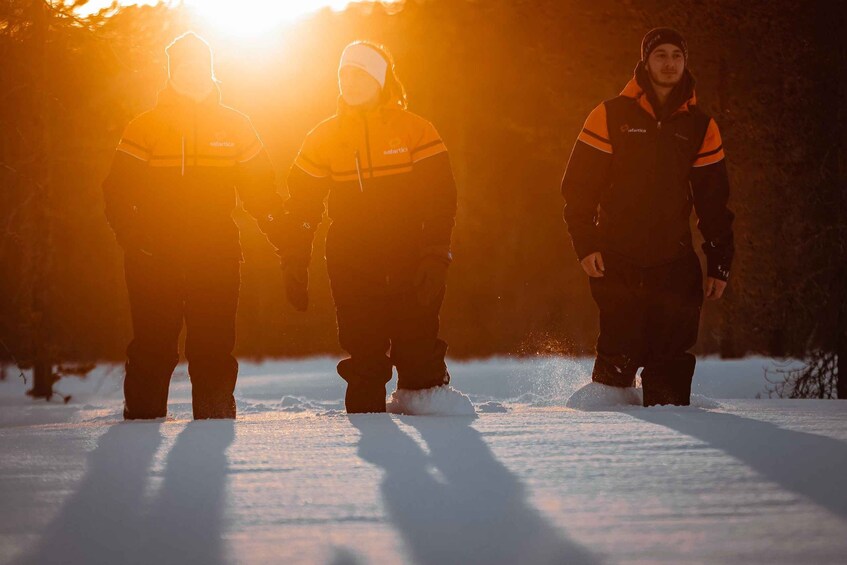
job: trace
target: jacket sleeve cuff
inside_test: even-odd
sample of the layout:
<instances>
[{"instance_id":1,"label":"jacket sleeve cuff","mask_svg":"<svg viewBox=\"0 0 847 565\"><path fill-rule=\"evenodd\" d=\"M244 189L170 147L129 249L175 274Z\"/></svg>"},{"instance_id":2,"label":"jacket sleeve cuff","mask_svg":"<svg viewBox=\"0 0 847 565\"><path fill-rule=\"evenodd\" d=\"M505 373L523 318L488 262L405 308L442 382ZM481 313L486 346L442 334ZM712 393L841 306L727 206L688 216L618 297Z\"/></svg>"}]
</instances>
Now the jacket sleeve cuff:
<instances>
[{"instance_id":1,"label":"jacket sleeve cuff","mask_svg":"<svg viewBox=\"0 0 847 565\"><path fill-rule=\"evenodd\" d=\"M276 248L284 269L293 268L301 269L308 267L311 259L313 240L316 227L307 221L297 221L289 214L284 214L272 220L273 227L268 231L269 239Z\"/></svg>"},{"instance_id":2,"label":"jacket sleeve cuff","mask_svg":"<svg viewBox=\"0 0 847 565\"><path fill-rule=\"evenodd\" d=\"M599 247L593 239L583 240L579 240L573 239L573 246L576 253L577 257L580 262L586 257L596 252L600 251Z\"/></svg>"},{"instance_id":3,"label":"jacket sleeve cuff","mask_svg":"<svg viewBox=\"0 0 847 565\"><path fill-rule=\"evenodd\" d=\"M130 252L138 250L149 254L149 241L134 224L130 224L122 226L118 229L114 229L115 237L118 244L124 252Z\"/></svg>"},{"instance_id":4,"label":"jacket sleeve cuff","mask_svg":"<svg viewBox=\"0 0 847 565\"><path fill-rule=\"evenodd\" d=\"M722 245L716 242L707 241L702 245L707 261L707 276L726 282L729 278L730 274L730 269L734 252L733 245L730 243Z\"/></svg>"},{"instance_id":5,"label":"jacket sleeve cuff","mask_svg":"<svg viewBox=\"0 0 847 565\"><path fill-rule=\"evenodd\" d=\"M730 274L730 264L707 258L707 276L726 282L729 278Z\"/></svg>"},{"instance_id":6,"label":"jacket sleeve cuff","mask_svg":"<svg viewBox=\"0 0 847 565\"><path fill-rule=\"evenodd\" d=\"M421 258L427 257L441 260L448 265L452 262L453 257L449 245L432 245L423 247L421 251Z\"/></svg>"}]
</instances>

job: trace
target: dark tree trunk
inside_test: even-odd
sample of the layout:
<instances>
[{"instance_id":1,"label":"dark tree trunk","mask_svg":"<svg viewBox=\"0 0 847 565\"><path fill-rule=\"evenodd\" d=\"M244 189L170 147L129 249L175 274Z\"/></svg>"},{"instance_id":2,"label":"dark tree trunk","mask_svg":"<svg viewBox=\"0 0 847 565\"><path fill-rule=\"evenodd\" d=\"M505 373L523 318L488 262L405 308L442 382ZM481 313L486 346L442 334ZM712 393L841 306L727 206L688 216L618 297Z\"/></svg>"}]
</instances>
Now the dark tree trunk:
<instances>
[{"instance_id":1,"label":"dark tree trunk","mask_svg":"<svg viewBox=\"0 0 847 565\"><path fill-rule=\"evenodd\" d=\"M838 319L836 352L837 358L837 397L840 399L847 399L847 293L842 288L842 294L839 315Z\"/></svg>"},{"instance_id":2,"label":"dark tree trunk","mask_svg":"<svg viewBox=\"0 0 847 565\"><path fill-rule=\"evenodd\" d=\"M840 298L838 302L839 310L836 327L837 383L837 398L842 399L847 399L847 281L847 233L847 133L844 126L847 115L847 110L842 102L837 108L838 116L837 122L840 126L840 141L837 151L837 177L836 181L840 194L840 211L839 218L841 230L839 234L839 255L842 262L839 277ZM836 39L837 51L836 60L837 68L844 69L847 64L847 46L842 38ZM837 22L837 30L842 31L847 23L847 5L841 2ZM847 79L843 72L838 72L838 79L839 98L843 101L843 97L847 95Z\"/></svg>"},{"instance_id":3,"label":"dark tree trunk","mask_svg":"<svg viewBox=\"0 0 847 565\"><path fill-rule=\"evenodd\" d=\"M31 251L32 271L32 320L33 388L28 392L33 397L50 399L53 394L54 373L51 357L51 343L48 317L50 313L48 298L50 244L49 223L51 219L48 208L50 204L50 185L51 181L48 106L48 68L47 45L49 26L48 8L42 0L32 0L33 76L33 155L35 164L32 181L33 199L33 238Z\"/></svg>"}]
</instances>

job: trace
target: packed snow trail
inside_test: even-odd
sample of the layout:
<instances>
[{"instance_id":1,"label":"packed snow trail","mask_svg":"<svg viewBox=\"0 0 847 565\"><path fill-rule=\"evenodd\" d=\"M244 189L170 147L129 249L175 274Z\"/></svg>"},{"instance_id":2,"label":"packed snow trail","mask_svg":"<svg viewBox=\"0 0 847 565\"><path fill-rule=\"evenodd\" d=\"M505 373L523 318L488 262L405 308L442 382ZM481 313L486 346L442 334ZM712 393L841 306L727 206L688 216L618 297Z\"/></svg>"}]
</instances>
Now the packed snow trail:
<instances>
[{"instance_id":1,"label":"packed snow trail","mask_svg":"<svg viewBox=\"0 0 847 565\"><path fill-rule=\"evenodd\" d=\"M173 419L149 423L120 423L120 373L102 368L85 380L62 380L59 386L76 397L70 405L35 403L21 396L23 384L10 379L0 385L0 563L402 563L842 563L847 547L847 402L720 399L709 408L613 406L574 411L564 405L587 382L590 362L547 359L528 361L503 360L451 365L454 386L472 399L478 417L367 415L347 416L341 411L343 390L332 373L332 359L245 367L238 391L239 421L190 421L190 397L184 376L175 378L170 409ZM704 378L713 374L708 396L720 397L719 381L733 391L761 389L762 360L729 363L701 362Z\"/></svg>"}]
</instances>

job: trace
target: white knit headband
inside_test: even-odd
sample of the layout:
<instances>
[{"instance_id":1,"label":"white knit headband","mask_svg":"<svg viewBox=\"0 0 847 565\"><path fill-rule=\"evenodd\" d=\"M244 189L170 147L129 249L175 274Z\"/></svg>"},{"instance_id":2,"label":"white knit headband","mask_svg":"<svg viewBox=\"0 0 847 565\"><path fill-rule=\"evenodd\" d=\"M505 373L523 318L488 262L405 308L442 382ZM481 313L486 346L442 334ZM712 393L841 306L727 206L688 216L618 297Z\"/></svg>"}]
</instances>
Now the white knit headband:
<instances>
[{"instance_id":1,"label":"white knit headband","mask_svg":"<svg viewBox=\"0 0 847 565\"><path fill-rule=\"evenodd\" d=\"M372 48L365 44L358 43L347 46L342 54L339 66L339 70L345 66L350 66L362 69L379 82L381 87L385 86L386 75L388 68L388 64L381 54Z\"/></svg>"}]
</instances>

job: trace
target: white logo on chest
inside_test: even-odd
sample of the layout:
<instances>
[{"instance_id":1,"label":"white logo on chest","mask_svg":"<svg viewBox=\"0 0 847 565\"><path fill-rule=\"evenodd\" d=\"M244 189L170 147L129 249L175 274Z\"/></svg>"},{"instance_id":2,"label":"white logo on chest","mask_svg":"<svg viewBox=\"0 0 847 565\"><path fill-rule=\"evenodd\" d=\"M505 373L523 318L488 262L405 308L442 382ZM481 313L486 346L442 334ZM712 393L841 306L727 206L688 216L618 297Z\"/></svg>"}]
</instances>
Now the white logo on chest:
<instances>
[{"instance_id":1,"label":"white logo on chest","mask_svg":"<svg viewBox=\"0 0 847 565\"><path fill-rule=\"evenodd\" d=\"M406 153L409 151L407 147L400 147L396 148L390 149L384 151L383 154L386 155L395 155L399 154Z\"/></svg>"},{"instance_id":2,"label":"white logo on chest","mask_svg":"<svg viewBox=\"0 0 847 565\"><path fill-rule=\"evenodd\" d=\"M215 132L214 136L214 140L210 141L209 146L219 148L231 148L235 147L235 142L228 140L229 136L227 130L223 130Z\"/></svg>"},{"instance_id":3,"label":"white logo on chest","mask_svg":"<svg viewBox=\"0 0 847 565\"><path fill-rule=\"evenodd\" d=\"M625 123L619 127L622 133L647 133L647 130L643 128L634 128Z\"/></svg>"}]
</instances>

